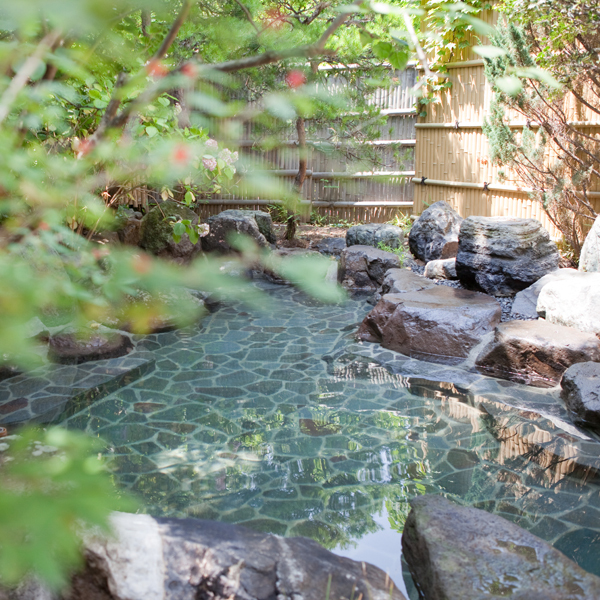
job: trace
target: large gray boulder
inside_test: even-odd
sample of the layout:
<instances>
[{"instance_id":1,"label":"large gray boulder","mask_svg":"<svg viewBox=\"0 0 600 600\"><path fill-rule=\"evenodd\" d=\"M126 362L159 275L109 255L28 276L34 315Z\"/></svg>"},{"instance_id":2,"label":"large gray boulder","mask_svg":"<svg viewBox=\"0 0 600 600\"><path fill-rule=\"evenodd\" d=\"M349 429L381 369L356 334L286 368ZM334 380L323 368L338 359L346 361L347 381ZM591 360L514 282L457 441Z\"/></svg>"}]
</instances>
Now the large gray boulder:
<instances>
[{"instance_id":1,"label":"large gray boulder","mask_svg":"<svg viewBox=\"0 0 600 600\"><path fill-rule=\"evenodd\" d=\"M334 555L315 542L305 538L286 538L257 532L231 524L191 519L156 519L147 515L116 513L111 519L115 536L111 539L99 538L88 540L86 547L86 564L83 572L74 577L68 600L88 600L92 598L107 600L196 600L200 599L223 600L323 600L328 589L330 600L358 598L377 600L406 600L384 572L374 566Z\"/></svg>"},{"instance_id":2,"label":"large gray boulder","mask_svg":"<svg viewBox=\"0 0 600 600\"><path fill-rule=\"evenodd\" d=\"M201 251L201 244L199 240L195 245L190 240L187 234L183 234L179 242L174 242L172 222L180 220L190 220L193 225L197 224L199 219L197 215L187 207L172 201L166 201L156 206L145 215L141 222L139 245L150 253L163 258L169 258L178 263L187 263Z\"/></svg>"},{"instance_id":3,"label":"large gray boulder","mask_svg":"<svg viewBox=\"0 0 600 600\"><path fill-rule=\"evenodd\" d=\"M472 348L480 342L484 335L492 331L501 320L501 306L495 299L483 294L442 286L435 286L421 291L385 295L363 321L359 328L357 336L360 340L380 343L384 347L415 358L446 364L457 364L465 360Z\"/></svg>"},{"instance_id":4,"label":"large gray boulder","mask_svg":"<svg viewBox=\"0 0 600 600\"><path fill-rule=\"evenodd\" d=\"M222 254L232 253L233 249L230 243L233 237L240 234L250 237L260 247L265 247L276 242L270 214L261 211L243 210L232 210L224 211L207 219L209 227L209 233L202 238L202 250L209 252L216 252Z\"/></svg>"},{"instance_id":5,"label":"large gray boulder","mask_svg":"<svg viewBox=\"0 0 600 600\"><path fill-rule=\"evenodd\" d=\"M594 600L600 597L600 578L588 573L546 542L501 517L473 508L456 505L443 497L426 495L411 500L411 510L405 524L402 539L403 556L425 600L491 600L505 598L516 600Z\"/></svg>"},{"instance_id":6,"label":"large gray boulder","mask_svg":"<svg viewBox=\"0 0 600 600\"><path fill-rule=\"evenodd\" d=\"M559 255L555 243L551 241L548 233L537 220L506 217L469 217L462 222L460 229L458 252L456 259L456 269L459 280L468 289L480 290L496 296L511 296L528 287L542 277L558 268Z\"/></svg>"},{"instance_id":7,"label":"large gray boulder","mask_svg":"<svg viewBox=\"0 0 600 600\"><path fill-rule=\"evenodd\" d=\"M363 225L357 225L349 228L346 234L346 246L361 245L373 246L377 248L380 244L388 246L395 249L403 247L404 233L399 227L387 224L365 224Z\"/></svg>"},{"instance_id":8,"label":"large gray boulder","mask_svg":"<svg viewBox=\"0 0 600 600\"><path fill-rule=\"evenodd\" d=\"M544 286L554 281L569 279L572 275L577 273L576 269L564 268L552 272L544 276L527 288L517 293L514 299L511 311L511 317L515 318L538 319L537 307L537 303L539 295Z\"/></svg>"},{"instance_id":9,"label":"large gray boulder","mask_svg":"<svg viewBox=\"0 0 600 600\"><path fill-rule=\"evenodd\" d=\"M600 272L600 216L598 216L595 221L591 229L588 233L582 247L579 263L579 270L585 272Z\"/></svg>"},{"instance_id":10,"label":"large gray boulder","mask_svg":"<svg viewBox=\"0 0 600 600\"><path fill-rule=\"evenodd\" d=\"M561 396L574 421L600 431L600 362L583 362L569 367L565 372L561 381Z\"/></svg>"},{"instance_id":11,"label":"large gray boulder","mask_svg":"<svg viewBox=\"0 0 600 600\"><path fill-rule=\"evenodd\" d=\"M409 236L409 247L414 256L426 262L433 260L455 257L458 249L458 242L459 230L463 219L446 201L438 201L426 209L412 226Z\"/></svg>"},{"instance_id":12,"label":"large gray boulder","mask_svg":"<svg viewBox=\"0 0 600 600\"><path fill-rule=\"evenodd\" d=\"M600 335L600 273L573 272L567 279L553 281L544 286L540 292L536 306L538 315L544 318L549 322Z\"/></svg>"},{"instance_id":13,"label":"large gray boulder","mask_svg":"<svg viewBox=\"0 0 600 600\"><path fill-rule=\"evenodd\" d=\"M500 324L495 330L493 339L480 352L475 362L477 370L486 375L538 387L552 387L558 384L564 371L573 364L588 361L600 361L600 340L595 335L539 320L537 321L512 321Z\"/></svg>"},{"instance_id":14,"label":"large gray boulder","mask_svg":"<svg viewBox=\"0 0 600 600\"><path fill-rule=\"evenodd\" d=\"M380 250L369 246L358 245L346 248L341 255L338 271L338 280L345 288L369 291L374 291L381 285L388 270L400 267L400 259L396 254Z\"/></svg>"}]
</instances>

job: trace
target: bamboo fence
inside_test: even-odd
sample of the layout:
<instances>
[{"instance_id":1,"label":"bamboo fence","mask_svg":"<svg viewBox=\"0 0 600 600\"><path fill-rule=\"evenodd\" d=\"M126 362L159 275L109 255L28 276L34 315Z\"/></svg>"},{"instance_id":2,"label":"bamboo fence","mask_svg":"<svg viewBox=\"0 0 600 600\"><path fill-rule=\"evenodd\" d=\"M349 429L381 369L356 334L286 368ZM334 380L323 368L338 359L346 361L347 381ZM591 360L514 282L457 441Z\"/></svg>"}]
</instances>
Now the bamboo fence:
<instances>
[{"instance_id":1,"label":"bamboo fence","mask_svg":"<svg viewBox=\"0 0 600 600\"><path fill-rule=\"evenodd\" d=\"M530 197L528 187L509 170L500 178L499 168L490 163L487 140L482 128L484 120L490 113L491 87L484 74L484 62L469 48L465 48L453 57L453 62L447 64L449 77L454 85L438 96L438 102L429 105L426 117L418 119L416 124L414 214L419 215L428 205L444 199L462 216L506 216L538 219L556 240L561 236L545 213L541 204ZM572 119L571 123L585 133L597 135L600 131L600 121L590 110L570 96L566 99L565 112ZM526 122L520 114L507 112L510 127L518 131L526 127ZM480 17L492 26L498 22L498 12L488 9ZM600 189L594 189L592 194L596 212L600 210ZM489 43L473 39L472 43ZM547 160L554 160L555 156L548 155Z\"/></svg>"}]
</instances>

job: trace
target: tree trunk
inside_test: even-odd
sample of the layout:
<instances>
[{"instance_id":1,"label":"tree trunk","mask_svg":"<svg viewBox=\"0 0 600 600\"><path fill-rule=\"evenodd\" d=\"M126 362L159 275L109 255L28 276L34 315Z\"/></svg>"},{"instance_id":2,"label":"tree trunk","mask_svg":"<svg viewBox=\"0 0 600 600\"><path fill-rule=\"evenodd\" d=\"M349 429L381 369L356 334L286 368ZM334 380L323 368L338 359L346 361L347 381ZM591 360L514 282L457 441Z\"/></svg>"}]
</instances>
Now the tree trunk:
<instances>
[{"instance_id":1,"label":"tree trunk","mask_svg":"<svg viewBox=\"0 0 600 600\"><path fill-rule=\"evenodd\" d=\"M306 139L305 119L302 117L297 117L296 126L298 137L299 159L299 169L294 181L293 190L298 202L302 201L300 196L306 176L307 166ZM288 210L288 215L286 225L285 239L292 240L295 238L298 221L298 210L294 211Z\"/></svg>"}]
</instances>

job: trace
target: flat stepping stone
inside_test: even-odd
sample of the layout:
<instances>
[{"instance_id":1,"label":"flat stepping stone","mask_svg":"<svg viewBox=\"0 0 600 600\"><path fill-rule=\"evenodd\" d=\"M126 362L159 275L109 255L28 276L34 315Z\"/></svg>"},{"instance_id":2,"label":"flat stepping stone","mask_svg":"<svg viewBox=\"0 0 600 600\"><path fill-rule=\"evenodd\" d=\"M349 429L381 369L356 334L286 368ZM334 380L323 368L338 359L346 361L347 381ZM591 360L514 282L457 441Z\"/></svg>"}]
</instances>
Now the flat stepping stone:
<instances>
[{"instance_id":1,"label":"flat stepping stone","mask_svg":"<svg viewBox=\"0 0 600 600\"><path fill-rule=\"evenodd\" d=\"M431 288L415 292L385 295L364 320L358 331L358 339L365 341L378 342L384 347L415 358L446 364L458 364L466 359L471 349L480 342L484 335L492 331L501 320L501 306L495 299L484 294L442 286L435 286Z\"/></svg>"},{"instance_id":2,"label":"flat stepping stone","mask_svg":"<svg viewBox=\"0 0 600 600\"><path fill-rule=\"evenodd\" d=\"M130 338L121 334L94 333L88 337L81 338L72 332L51 337L49 341L49 358L54 362L65 364L78 364L90 361L120 357L133 351L133 344Z\"/></svg>"},{"instance_id":3,"label":"flat stepping stone","mask_svg":"<svg viewBox=\"0 0 600 600\"><path fill-rule=\"evenodd\" d=\"M575 329L538 320L539 321L512 321L500 324L495 330L493 340L480 352L475 364L478 371L486 375L538 387L552 387L558 384L564 371L572 364L589 361L600 361L600 339L595 335L579 331Z\"/></svg>"}]
</instances>

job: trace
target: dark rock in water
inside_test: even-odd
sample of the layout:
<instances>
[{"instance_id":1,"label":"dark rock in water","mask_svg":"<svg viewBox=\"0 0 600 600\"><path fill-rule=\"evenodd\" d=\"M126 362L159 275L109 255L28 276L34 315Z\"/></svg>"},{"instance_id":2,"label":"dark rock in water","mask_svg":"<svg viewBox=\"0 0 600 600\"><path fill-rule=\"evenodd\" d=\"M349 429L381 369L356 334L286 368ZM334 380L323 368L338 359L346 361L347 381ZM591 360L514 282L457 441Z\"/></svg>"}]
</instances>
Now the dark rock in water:
<instances>
[{"instance_id":1,"label":"dark rock in water","mask_svg":"<svg viewBox=\"0 0 600 600\"><path fill-rule=\"evenodd\" d=\"M324 600L328 589L330 600L357 598L373 600L406 600L383 571L367 563L362 563L334 555L315 542L305 538L287 538L256 532L237 525L192 519L155 519L149 516L118 513L111 518L117 538L108 540L89 540L86 546L86 566L82 573L74 577L68 600L88 600L93 597L108 600L196 600L200 599L223 600Z\"/></svg>"},{"instance_id":2,"label":"dark rock in water","mask_svg":"<svg viewBox=\"0 0 600 600\"><path fill-rule=\"evenodd\" d=\"M564 401L575 422L600 430L600 362L583 362L571 366L564 373L561 382L561 397Z\"/></svg>"},{"instance_id":3,"label":"dark rock in water","mask_svg":"<svg viewBox=\"0 0 600 600\"><path fill-rule=\"evenodd\" d=\"M318 243L311 247L311 249L315 250L322 254L334 256L340 256L342 252L346 247L346 242L344 238L324 238L318 242Z\"/></svg>"},{"instance_id":4,"label":"dark rock in water","mask_svg":"<svg viewBox=\"0 0 600 600\"><path fill-rule=\"evenodd\" d=\"M450 258L456 256L458 246L459 230L463 219L446 201L439 201L427 208L412 226L409 236L409 247L414 256L426 262L434 260Z\"/></svg>"},{"instance_id":5,"label":"dark rock in water","mask_svg":"<svg viewBox=\"0 0 600 600\"><path fill-rule=\"evenodd\" d=\"M446 364L457 364L465 360L471 349L480 342L484 335L492 331L501 320L501 306L496 300L484 294L443 286L435 286L421 291L385 295L364 320L359 328L357 336L360 340L378 342L384 347L415 358Z\"/></svg>"},{"instance_id":6,"label":"dark rock in water","mask_svg":"<svg viewBox=\"0 0 600 600\"><path fill-rule=\"evenodd\" d=\"M440 279L455 280L457 279L456 266L456 258L449 258L447 259L441 259L428 262L425 267L424 276L431 279Z\"/></svg>"},{"instance_id":7,"label":"dark rock in water","mask_svg":"<svg viewBox=\"0 0 600 600\"><path fill-rule=\"evenodd\" d=\"M276 241L270 214L262 211L242 210L232 210L224 211L207 219L209 227L209 233L202 240L202 249L208 252L217 252L221 254L227 254L234 251L230 243L232 238L240 234L250 237L260 247L265 247Z\"/></svg>"},{"instance_id":8,"label":"dark rock in water","mask_svg":"<svg viewBox=\"0 0 600 600\"><path fill-rule=\"evenodd\" d=\"M187 234L183 234L181 240L176 243L173 238L173 231L172 222L180 220L190 220L193 225L198 223L199 218L191 209L172 201L166 201L155 207L142 219L139 245L150 253L157 256L171 259L178 263L186 263L193 259L201 250L200 240L194 245L190 240Z\"/></svg>"},{"instance_id":9,"label":"dark rock in water","mask_svg":"<svg viewBox=\"0 0 600 600\"><path fill-rule=\"evenodd\" d=\"M482 349L476 360L476 369L486 375L538 387L552 387L558 384L564 371L573 364L589 361L600 361L600 340L593 334L581 332L576 329L539 321L509 321L498 326L495 331L493 340Z\"/></svg>"},{"instance_id":10,"label":"dark rock in water","mask_svg":"<svg viewBox=\"0 0 600 600\"><path fill-rule=\"evenodd\" d=\"M586 237L581 251L578 270L585 272L600 272L600 216L597 217L592 227Z\"/></svg>"},{"instance_id":11,"label":"dark rock in water","mask_svg":"<svg viewBox=\"0 0 600 600\"><path fill-rule=\"evenodd\" d=\"M511 296L528 287L542 277L558 268L559 255L555 243L551 241L548 233L537 220L506 217L469 217L462 222L460 229L458 252L456 259L456 269L459 280L465 288L479 290L497 296Z\"/></svg>"},{"instance_id":12,"label":"dark rock in water","mask_svg":"<svg viewBox=\"0 0 600 600\"><path fill-rule=\"evenodd\" d=\"M537 303L537 313L549 322L600 335L600 273L576 272L571 274L568 278L549 282L540 292Z\"/></svg>"},{"instance_id":13,"label":"dark rock in water","mask_svg":"<svg viewBox=\"0 0 600 600\"><path fill-rule=\"evenodd\" d=\"M400 227L387 224L374 224L357 225L349 228L346 234L346 244L348 247L356 245L361 245L379 247L379 244L385 245L395 249L403 247L404 233Z\"/></svg>"},{"instance_id":14,"label":"dark rock in water","mask_svg":"<svg viewBox=\"0 0 600 600\"><path fill-rule=\"evenodd\" d=\"M368 246L357 245L347 248L342 252L338 272L338 280L345 288L367 290L375 290L382 284L387 270L400 267L400 259L396 254L384 251Z\"/></svg>"},{"instance_id":15,"label":"dark rock in water","mask_svg":"<svg viewBox=\"0 0 600 600\"><path fill-rule=\"evenodd\" d=\"M567 279L577 272L575 269L566 268L554 271L544 276L527 288L517 293L514 299L511 311L512 318L521 317L528 319L537 319L538 315L536 307L539 295L543 287L549 283L558 280Z\"/></svg>"},{"instance_id":16,"label":"dark rock in water","mask_svg":"<svg viewBox=\"0 0 600 600\"><path fill-rule=\"evenodd\" d=\"M78 364L89 361L114 358L128 354L134 348L131 339L127 336L115 333L104 333L89 331L84 332L60 334L51 337L49 341L49 359L55 362L63 364Z\"/></svg>"},{"instance_id":17,"label":"dark rock in water","mask_svg":"<svg viewBox=\"0 0 600 600\"><path fill-rule=\"evenodd\" d=\"M411 500L411 509L402 535L402 549L413 578L425 600L490 600L504 598L516 600L595 600L600 598L600 578L588 573L546 542L501 517L474 508L459 506L440 496L424 495Z\"/></svg>"}]
</instances>

